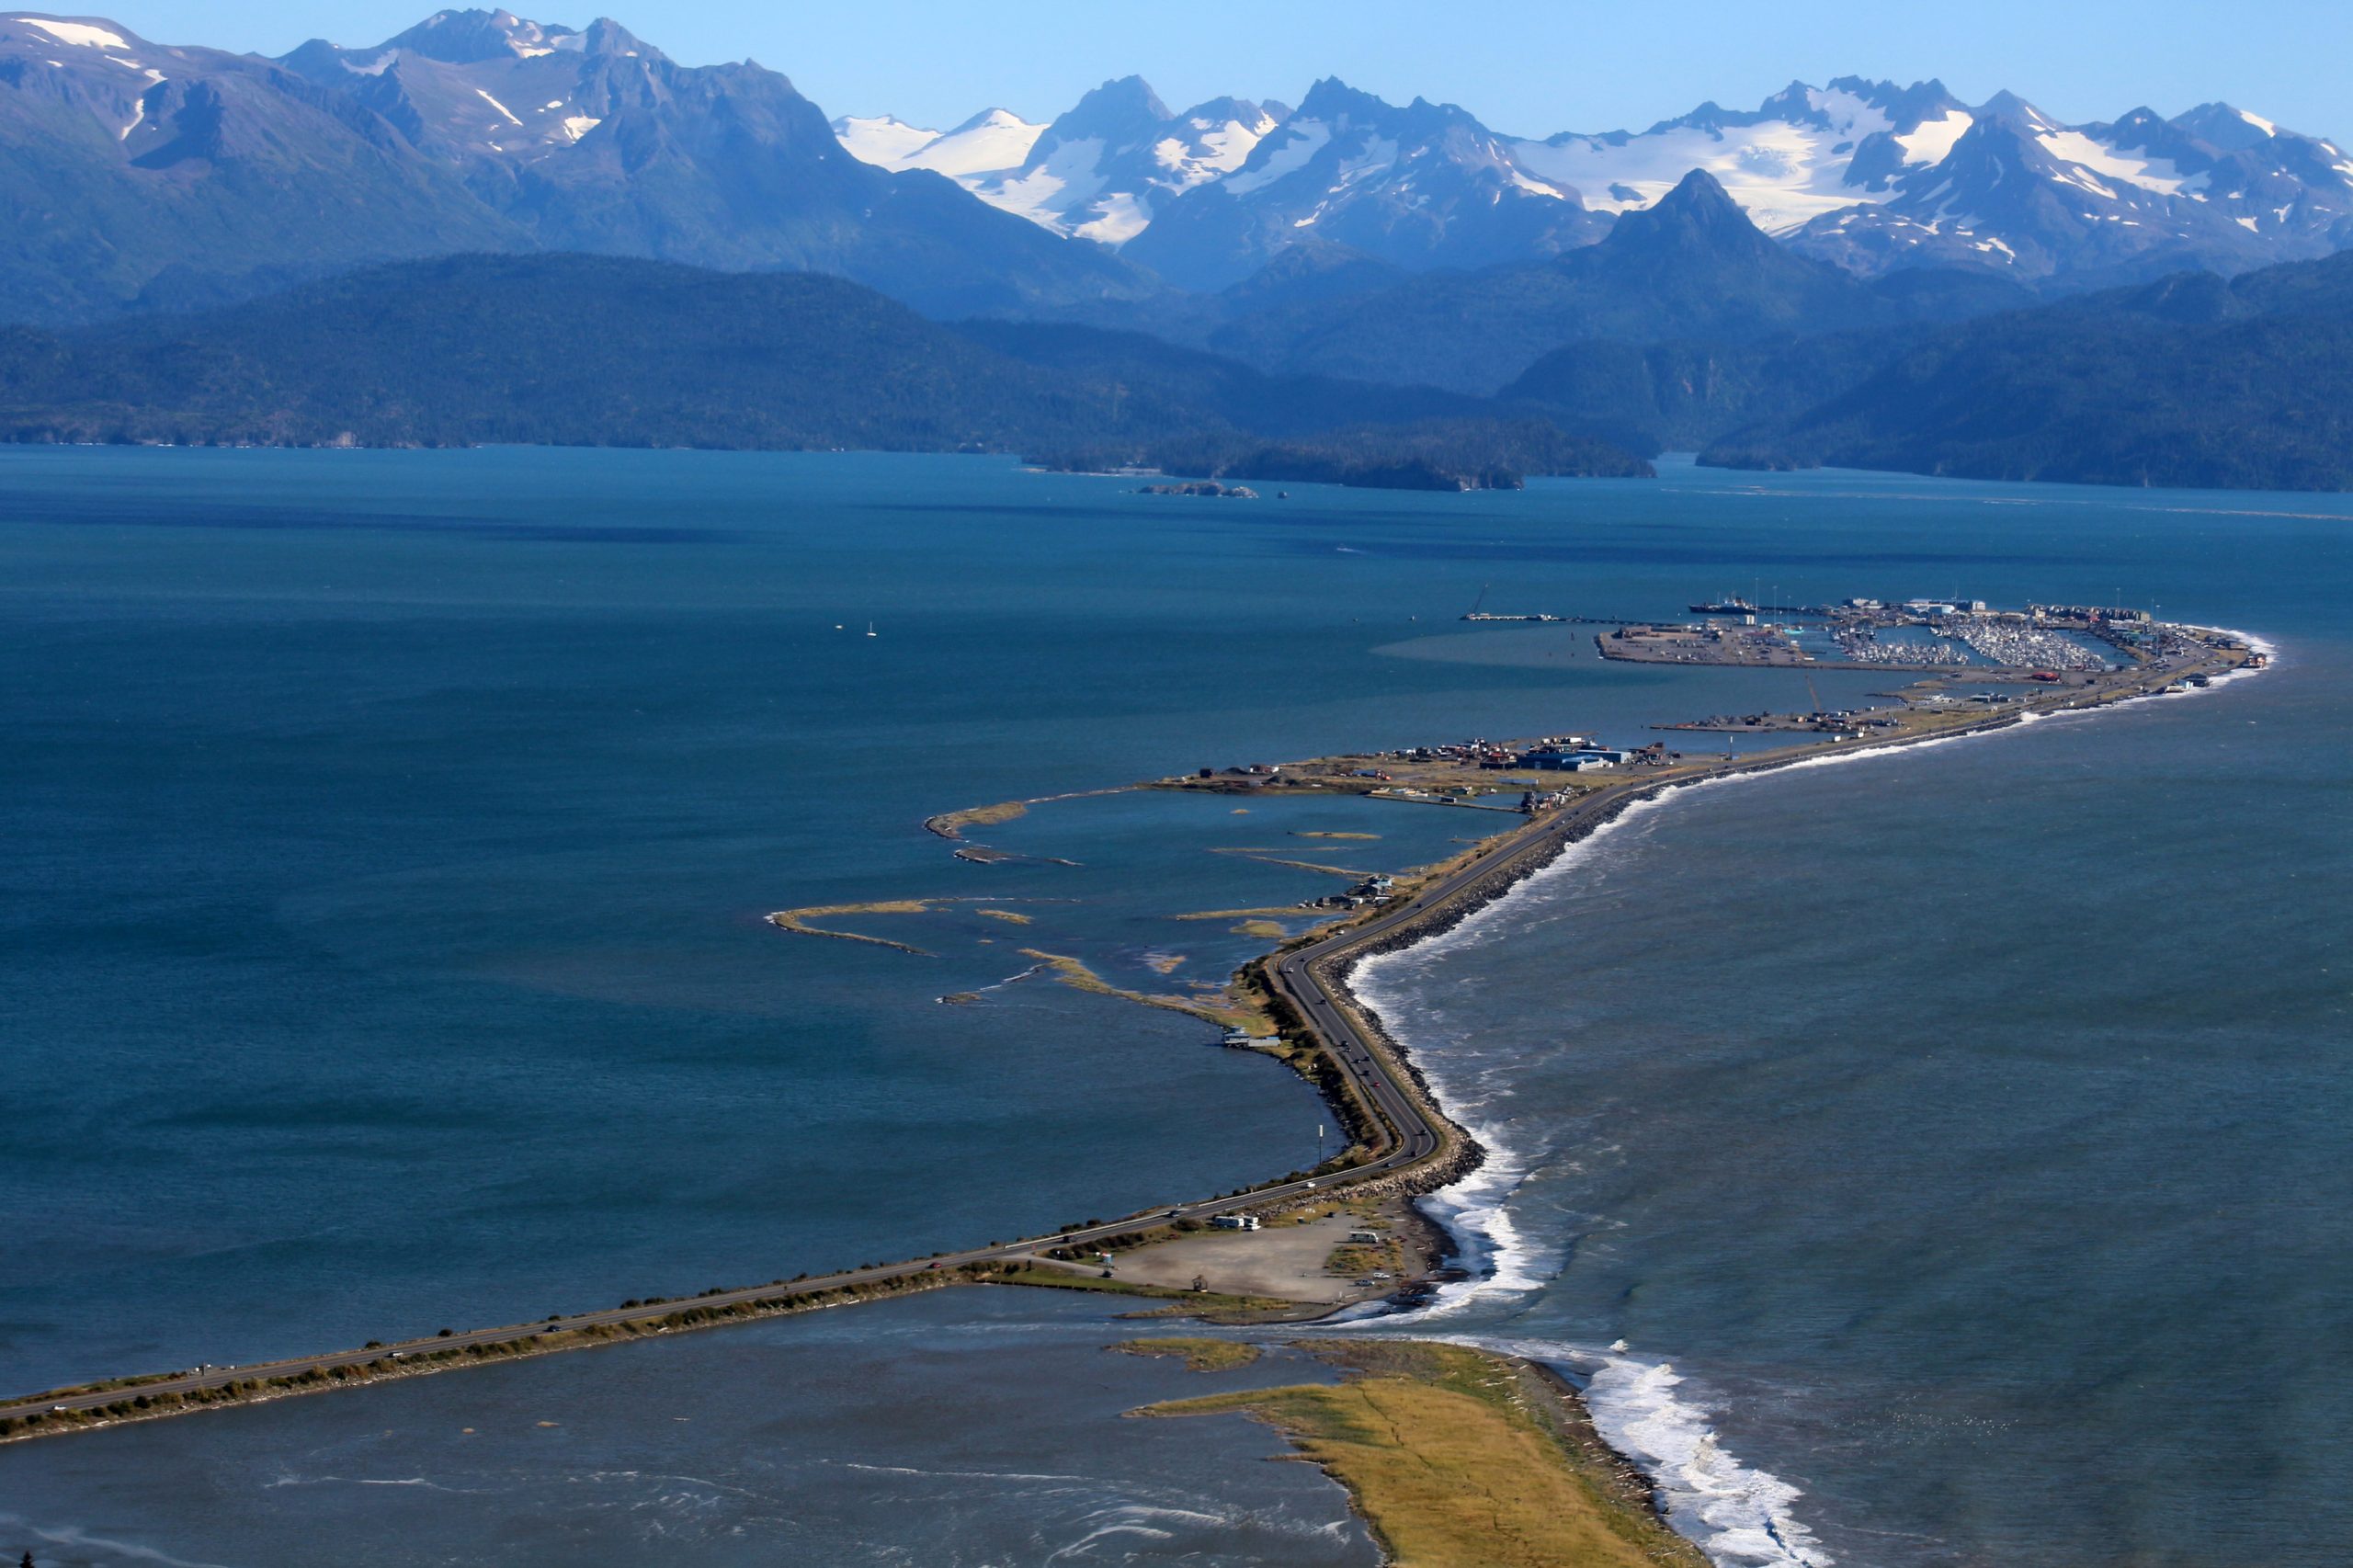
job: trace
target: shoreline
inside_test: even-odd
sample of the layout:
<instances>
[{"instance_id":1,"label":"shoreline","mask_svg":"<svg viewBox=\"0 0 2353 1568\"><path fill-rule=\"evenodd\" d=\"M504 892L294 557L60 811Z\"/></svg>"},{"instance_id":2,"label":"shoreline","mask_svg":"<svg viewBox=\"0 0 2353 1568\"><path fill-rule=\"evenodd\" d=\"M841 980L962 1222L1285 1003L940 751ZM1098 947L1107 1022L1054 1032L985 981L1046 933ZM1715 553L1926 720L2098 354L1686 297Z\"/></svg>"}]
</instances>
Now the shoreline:
<instances>
[{"instance_id":1,"label":"shoreline","mask_svg":"<svg viewBox=\"0 0 2353 1568\"><path fill-rule=\"evenodd\" d=\"M1693 786L1996 733L2064 711L2091 711L2177 688L2196 674L2210 687L2245 673L2259 649L2268 663L2269 645L2242 633L2184 626L2206 654L2190 671L2135 666L2114 672L2109 686L2019 697L2027 706L1970 717L1941 712L1922 716L1916 731L1849 747L1825 740L1739 760L1676 762L1667 777L1609 782L1431 869L1394 905L1294 939L1245 966L1235 985L1257 990L1295 1047L1287 1059L1324 1096L1352 1144L1313 1174L1277 1177L1226 1195L1016 1242L753 1287L714 1290L684 1301L650 1301L545 1321L256 1364L110 1379L0 1401L0 1441L12 1441L431 1370L642 1337L650 1329L709 1325L857 1301L957 1275L1006 1267L1044 1251L1123 1237L1180 1219L1200 1221L1245 1210L1279 1212L1347 1194L1418 1199L1455 1185L1487 1163L1489 1151L1449 1116L1420 1065L1347 981L1360 962L1445 935L1633 810Z\"/></svg>"}]
</instances>

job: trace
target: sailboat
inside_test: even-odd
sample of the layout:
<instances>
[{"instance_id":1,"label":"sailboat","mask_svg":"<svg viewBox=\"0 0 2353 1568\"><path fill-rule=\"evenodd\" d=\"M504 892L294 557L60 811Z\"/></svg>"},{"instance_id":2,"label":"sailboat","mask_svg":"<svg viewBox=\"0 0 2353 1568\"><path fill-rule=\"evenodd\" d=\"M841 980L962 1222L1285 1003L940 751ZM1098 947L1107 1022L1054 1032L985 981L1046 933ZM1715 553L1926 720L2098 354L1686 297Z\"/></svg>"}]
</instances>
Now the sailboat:
<instances>
[{"instance_id":1,"label":"sailboat","mask_svg":"<svg viewBox=\"0 0 2353 1568\"><path fill-rule=\"evenodd\" d=\"M865 635L870 638L875 638L877 635L873 622L870 620Z\"/></svg>"}]
</instances>

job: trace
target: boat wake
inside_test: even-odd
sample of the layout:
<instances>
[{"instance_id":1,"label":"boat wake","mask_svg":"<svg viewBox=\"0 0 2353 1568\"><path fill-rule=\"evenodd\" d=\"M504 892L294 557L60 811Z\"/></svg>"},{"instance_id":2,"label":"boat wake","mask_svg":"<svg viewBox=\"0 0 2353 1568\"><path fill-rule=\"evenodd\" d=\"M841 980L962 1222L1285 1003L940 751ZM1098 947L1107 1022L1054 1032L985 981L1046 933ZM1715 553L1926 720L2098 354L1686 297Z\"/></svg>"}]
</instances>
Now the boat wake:
<instances>
[{"instance_id":1,"label":"boat wake","mask_svg":"<svg viewBox=\"0 0 2353 1568\"><path fill-rule=\"evenodd\" d=\"M74 1526L43 1528L13 1514L0 1513L0 1525L15 1526L21 1534L28 1534L35 1540L75 1553L74 1561L99 1563L152 1563L157 1568L226 1568L221 1564L179 1557L149 1546L94 1534Z\"/></svg>"}]
</instances>

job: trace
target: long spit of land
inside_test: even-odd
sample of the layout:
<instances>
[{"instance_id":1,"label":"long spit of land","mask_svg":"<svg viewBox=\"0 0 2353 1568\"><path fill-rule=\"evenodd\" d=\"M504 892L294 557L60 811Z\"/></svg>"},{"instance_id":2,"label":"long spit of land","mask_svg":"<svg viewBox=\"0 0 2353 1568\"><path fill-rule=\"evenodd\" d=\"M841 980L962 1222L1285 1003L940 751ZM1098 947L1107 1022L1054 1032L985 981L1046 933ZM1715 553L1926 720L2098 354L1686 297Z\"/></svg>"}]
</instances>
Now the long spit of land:
<instances>
[{"instance_id":1,"label":"long spit of land","mask_svg":"<svg viewBox=\"0 0 2353 1568\"><path fill-rule=\"evenodd\" d=\"M1344 984L1351 964L1450 925L1642 800L1684 785L1779 768L1822 756L1882 750L2006 728L2040 715L2092 709L2209 681L2264 661L2233 632L2165 624L2134 636L2122 666L2051 685L2018 684L1969 701L1915 700L1881 717L1870 733L1846 728L1768 752L1690 758L1653 746L1627 765L1528 795L1515 825L1256 961L1241 981L1276 1027L1290 1059L1318 1085L1351 1137L1347 1151L1320 1169L1222 1197L1177 1201L1121 1219L936 1256L668 1300L639 1301L548 1319L239 1365L140 1374L0 1401L0 1441L26 1438L723 1324L953 1283L1051 1284L1202 1299L1105 1280L1069 1261L1106 1244L1131 1244L1178 1225L1368 1192L1430 1191L1477 1165L1481 1151L1438 1108L1404 1055ZM1380 753L1159 780L1158 787L1189 790L1312 790L1454 802L1494 778L1494 765L1459 756ZM1004 819L986 809L959 815L965 825ZM1242 1312L1272 1304L1237 1301L1205 1303Z\"/></svg>"}]
</instances>

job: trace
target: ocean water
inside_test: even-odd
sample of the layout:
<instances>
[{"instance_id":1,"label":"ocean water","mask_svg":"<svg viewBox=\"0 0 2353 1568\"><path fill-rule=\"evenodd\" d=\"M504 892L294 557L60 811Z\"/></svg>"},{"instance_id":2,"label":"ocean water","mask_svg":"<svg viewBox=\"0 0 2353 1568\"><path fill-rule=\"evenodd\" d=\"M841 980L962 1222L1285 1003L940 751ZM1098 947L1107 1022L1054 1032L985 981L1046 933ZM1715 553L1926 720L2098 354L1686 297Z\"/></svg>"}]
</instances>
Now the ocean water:
<instances>
[{"instance_id":1,"label":"ocean water","mask_svg":"<svg viewBox=\"0 0 2353 1568\"><path fill-rule=\"evenodd\" d=\"M1330 1381L1328 1367L1277 1348L1246 1369L1210 1375L1105 1348L1134 1333L1092 1301L1059 1293L961 1290L592 1354L593 1368L553 1358L381 1386L364 1409L318 1398L123 1430L105 1452L69 1441L28 1447L17 1463L0 1527L44 1563L315 1563L556 1568L622 1555L743 1568L783 1562L948 1568L1050 1562L1370 1568L1382 1560L1337 1485L1310 1465L1273 1462L1288 1446L1268 1429L1235 1418L1124 1419L1139 1406L1233 1389ZM342 1546L322 1554L323 1524Z\"/></svg>"},{"instance_id":2,"label":"ocean water","mask_svg":"<svg viewBox=\"0 0 2353 1568\"><path fill-rule=\"evenodd\" d=\"M1251 506L1154 497L983 460L506 450L435 454L0 451L0 816L8 846L0 1363L11 1386L332 1345L912 1254L1237 1184L1303 1163L1321 1108L1278 1068L1207 1047L1200 1024L1048 984L1021 949L1069 953L1142 991L1215 979L1256 945L1229 923L1168 915L1295 903L1335 884L1281 859L1393 869L1475 832L1441 808L1120 794L1059 801L974 835L1021 858L979 868L920 828L932 811L1346 746L1578 729L1639 744L1652 722L1805 701L1794 675L1604 666L1582 627L1462 627L1465 608L1659 617L1716 594L2131 600L2268 638L2279 667L2190 699L1684 794L1628 821L1449 937L1376 967L1367 988L1497 1156L1449 1206L1484 1272L1412 1328L1529 1345L1588 1372L1603 1425L1658 1473L1681 1525L1725 1562L2319 1563L2339 1554L2353 1455L2344 1165L2353 506L2334 498L2099 492L1835 474L1543 484L1519 496L1379 496L1308 489ZM1014 1390L1042 1391L991 1464L1044 1475L1057 1452L1108 1455L1086 1509L1161 1506L1108 1459L1137 1428L1091 1347L1120 1333L1088 1311L994 1292L748 1330L773 1365L729 1364L728 1335L632 1349L625 1399L604 1352L507 1369L540 1398L608 1412L573 1448L505 1448L496 1482L519 1498L494 1561L657 1541L674 1562L773 1560L820 1496L838 1496L823 1541L877 1562L941 1560L907 1496L763 1479L723 1531L679 1533L661 1496L568 1483L645 1468L630 1413L733 1380L698 1466L757 1462L779 1426L848 1442L860 1408L787 1365L809 1336L858 1366L918 1358L940 1417L875 1416L868 1462L924 1470ZM377 1487L269 1486L385 1426L404 1435L391 1469L446 1484L473 1462L433 1440L472 1377L0 1451L0 1507L65 1561L299 1562L305 1530L409 1531ZM1074 1546L1032 1489L922 1493L1011 1563ZM1267 1439L1233 1422L1183 1485L1259 1509ZM776 932L768 909L912 897L959 902L830 921L926 953ZM1339 1562L1364 1561L1334 1491L1282 1500ZM1293 1562L1300 1548L1201 1525L1207 1560ZM1867 674L1815 677L1825 700L1884 685ZM427 1530L415 1561L472 1561ZM1119 1530L1059 1560L1119 1556Z\"/></svg>"}]
</instances>

